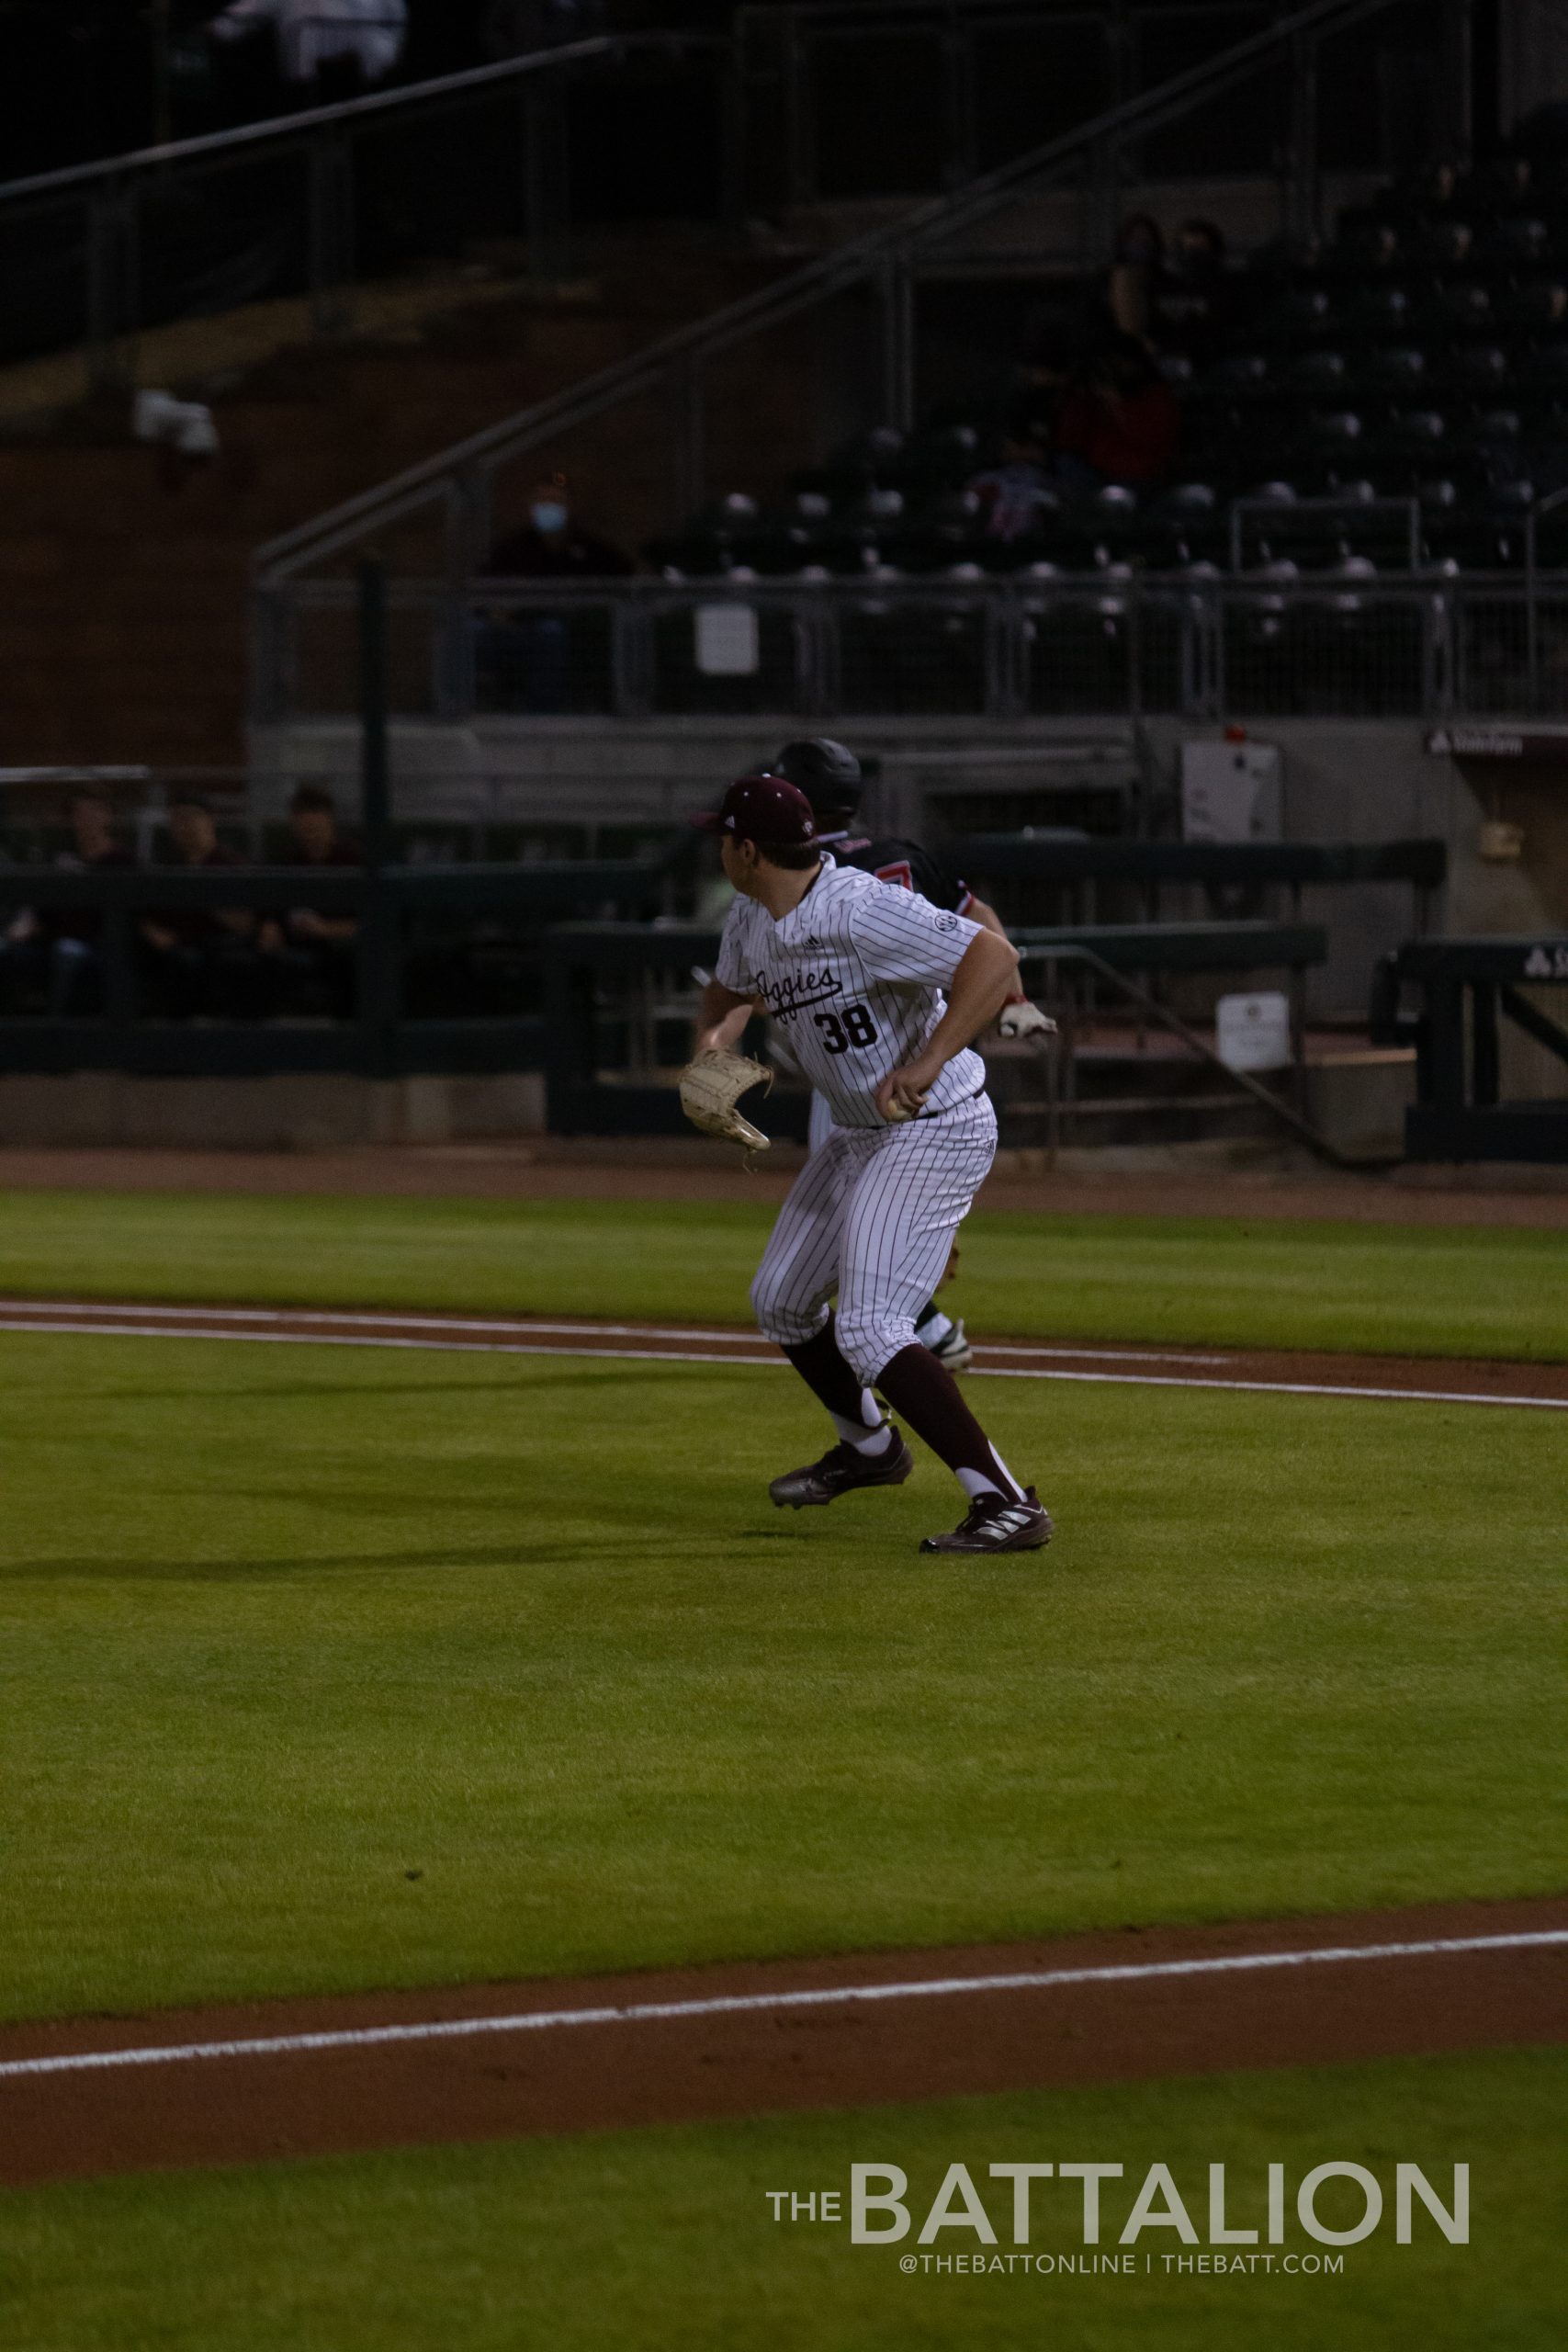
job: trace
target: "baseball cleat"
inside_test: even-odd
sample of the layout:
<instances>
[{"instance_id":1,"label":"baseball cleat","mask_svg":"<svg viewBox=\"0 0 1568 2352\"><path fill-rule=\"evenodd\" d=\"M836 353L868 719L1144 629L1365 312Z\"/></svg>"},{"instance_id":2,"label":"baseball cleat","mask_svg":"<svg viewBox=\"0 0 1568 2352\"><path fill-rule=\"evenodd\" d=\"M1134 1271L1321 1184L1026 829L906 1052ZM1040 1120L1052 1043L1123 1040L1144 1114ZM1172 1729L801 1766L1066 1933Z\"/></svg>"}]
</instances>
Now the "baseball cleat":
<instances>
[{"instance_id":1,"label":"baseball cleat","mask_svg":"<svg viewBox=\"0 0 1568 2352\"><path fill-rule=\"evenodd\" d=\"M776 1507L796 1509L828 1504L858 1488L901 1485L913 1471L913 1457L897 1429L892 1431L892 1443L878 1455L869 1458L846 1442L840 1442L816 1463L785 1474L771 1483L769 1493Z\"/></svg>"},{"instance_id":2,"label":"baseball cleat","mask_svg":"<svg viewBox=\"0 0 1568 2352\"><path fill-rule=\"evenodd\" d=\"M919 1547L922 1554L956 1553L985 1554L1041 1549L1051 1541L1055 1527L1048 1512L1041 1504L1032 1487L1019 1500L992 1491L976 1497L960 1526L950 1533L924 1539Z\"/></svg>"},{"instance_id":3,"label":"baseball cleat","mask_svg":"<svg viewBox=\"0 0 1568 2352\"><path fill-rule=\"evenodd\" d=\"M946 1334L930 1346L930 1351L951 1374L959 1374L970 1369L974 1359L974 1351L966 1337L965 1328L962 1318L953 1321Z\"/></svg>"}]
</instances>

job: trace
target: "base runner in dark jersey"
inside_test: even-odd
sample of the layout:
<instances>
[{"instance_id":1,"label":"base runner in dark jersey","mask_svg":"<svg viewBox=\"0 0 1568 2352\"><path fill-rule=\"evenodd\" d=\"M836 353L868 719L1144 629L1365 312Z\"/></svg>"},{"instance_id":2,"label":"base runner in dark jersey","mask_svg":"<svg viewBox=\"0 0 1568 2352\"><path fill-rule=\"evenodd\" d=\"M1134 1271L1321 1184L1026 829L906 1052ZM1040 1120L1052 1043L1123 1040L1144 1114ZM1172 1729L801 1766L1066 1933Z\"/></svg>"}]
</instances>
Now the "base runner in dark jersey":
<instances>
[{"instance_id":1,"label":"base runner in dark jersey","mask_svg":"<svg viewBox=\"0 0 1568 2352\"><path fill-rule=\"evenodd\" d=\"M866 834L858 821L865 782L860 759L840 741L819 738L787 742L770 764L770 772L784 776L810 801L823 841L840 866L851 866L912 891L938 908L956 914L1005 939L1005 929L996 912L925 845L906 838ZM972 1364L973 1351L962 1319L949 1317L933 1295L919 1318L916 1337L953 1373L963 1373ZM1055 1025L1016 989L997 1021L998 1033L1008 1038L1048 1035ZM809 1139L814 1152L825 1142L833 1124L824 1097L813 1094Z\"/></svg>"}]
</instances>

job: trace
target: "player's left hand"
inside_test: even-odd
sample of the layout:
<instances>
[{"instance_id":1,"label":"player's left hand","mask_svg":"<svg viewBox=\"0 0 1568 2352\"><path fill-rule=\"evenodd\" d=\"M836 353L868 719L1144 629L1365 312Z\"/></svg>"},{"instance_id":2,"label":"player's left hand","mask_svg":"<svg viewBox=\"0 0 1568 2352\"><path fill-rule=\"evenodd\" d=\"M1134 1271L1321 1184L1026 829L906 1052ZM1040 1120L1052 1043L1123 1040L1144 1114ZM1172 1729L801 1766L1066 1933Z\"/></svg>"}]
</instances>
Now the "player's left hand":
<instances>
[{"instance_id":1,"label":"player's left hand","mask_svg":"<svg viewBox=\"0 0 1568 2352\"><path fill-rule=\"evenodd\" d=\"M883 1118L890 1124L903 1123L917 1118L925 1106L925 1099L940 1070L920 1059L890 1071L876 1090L876 1105Z\"/></svg>"},{"instance_id":2,"label":"player's left hand","mask_svg":"<svg viewBox=\"0 0 1568 2352\"><path fill-rule=\"evenodd\" d=\"M1038 1039L1057 1034L1058 1023L1026 999L1005 1005L996 1025L999 1035L1006 1040Z\"/></svg>"}]
</instances>

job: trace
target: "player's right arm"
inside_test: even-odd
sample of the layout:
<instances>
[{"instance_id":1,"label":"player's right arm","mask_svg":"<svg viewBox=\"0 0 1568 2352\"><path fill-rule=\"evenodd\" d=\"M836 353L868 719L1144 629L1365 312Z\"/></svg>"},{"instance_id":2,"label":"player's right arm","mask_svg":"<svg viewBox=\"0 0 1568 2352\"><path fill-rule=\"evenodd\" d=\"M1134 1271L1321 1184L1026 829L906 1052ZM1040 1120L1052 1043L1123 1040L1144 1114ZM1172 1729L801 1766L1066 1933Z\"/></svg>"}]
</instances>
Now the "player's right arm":
<instances>
[{"instance_id":1,"label":"player's right arm","mask_svg":"<svg viewBox=\"0 0 1568 2352\"><path fill-rule=\"evenodd\" d=\"M712 1050L728 1050L737 1044L758 1004L752 995L740 995L716 978L705 984L699 1004L694 1051L697 1055Z\"/></svg>"},{"instance_id":2,"label":"player's right arm","mask_svg":"<svg viewBox=\"0 0 1568 2352\"><path fill-rule=\"evenodd\" d=\"M997 1017L1016 982L1019 957L1010 942L976 925L946 986L947 1007L919 1054L909 1062L889 1072L876 1090L876 1104L884 1118L895 1121L918 1115L942 1069Z\"/></svg>"},{"instance_id":3,"label":"player's right arm","mask_svg":"<svg viewBox=\"0 0 1568 2352\"><path fill-rule=\"evenodd\" d=\"M998 912L928 850L913 842L902 845L907 853L900 862L877 868L877 879L900 882L938 907L954 912L1007 944L1009 933ZM1055 1033L1055 1023L1032 1004L1023 987L1015 981L998 1019L998 1033L1007 1038L1037 1037Z\"/></svg>"}]
</instances>

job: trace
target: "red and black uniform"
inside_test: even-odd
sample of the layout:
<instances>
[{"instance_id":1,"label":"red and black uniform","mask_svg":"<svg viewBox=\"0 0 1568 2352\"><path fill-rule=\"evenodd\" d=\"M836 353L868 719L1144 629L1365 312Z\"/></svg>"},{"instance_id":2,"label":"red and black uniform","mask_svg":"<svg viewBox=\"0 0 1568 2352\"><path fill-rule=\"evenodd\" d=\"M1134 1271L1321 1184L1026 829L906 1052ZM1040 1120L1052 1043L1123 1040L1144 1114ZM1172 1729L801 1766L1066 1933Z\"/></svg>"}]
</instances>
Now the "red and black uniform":
<instances>
[{"instance_id":1,"label":"red and black uniform","mask_svg":"<svg viewBox=\"0 0 1568 2352\"><path fill-rule=\"evenodd\" d=\"M829 839L828 844L836 862L874 875L878 879L911 889L940 909L967 917L975 896L965 883L954 877L942 861L921 844L895 837L861 837L852 829L842 841Z\"/></svg>"}]
</instances>

